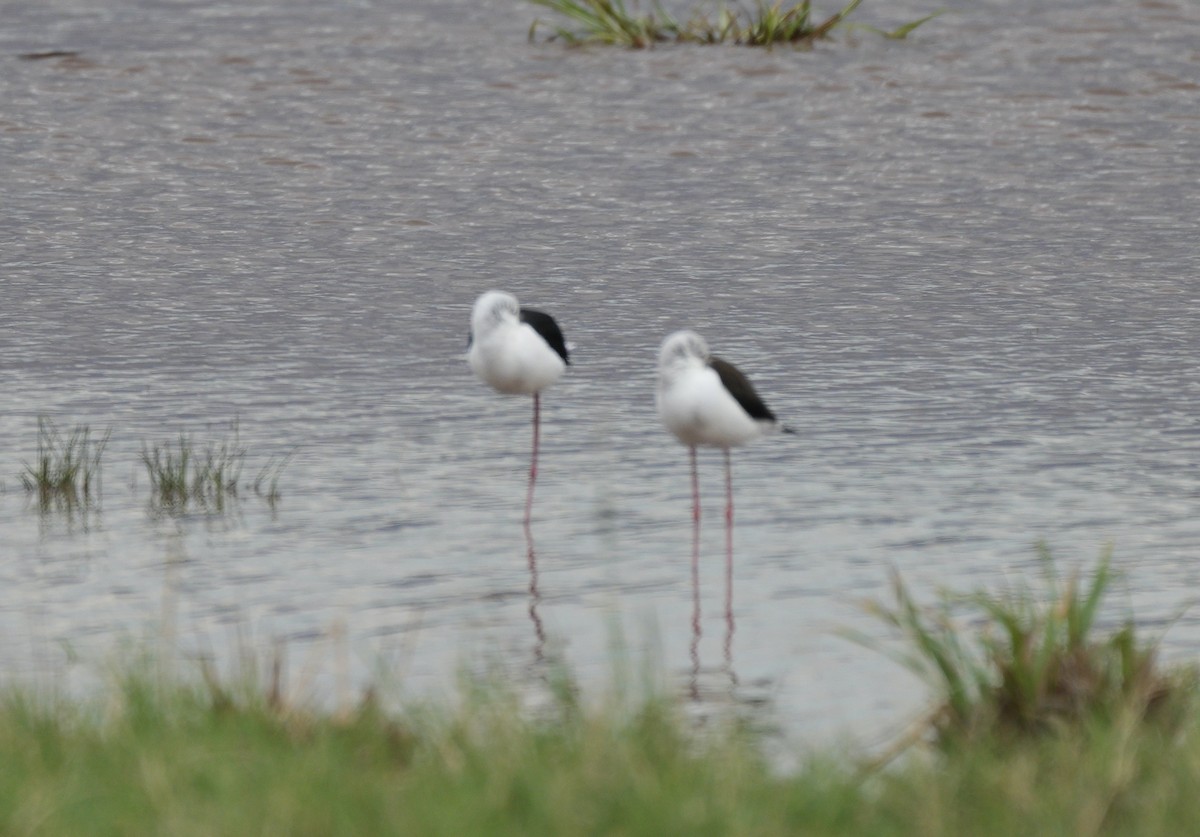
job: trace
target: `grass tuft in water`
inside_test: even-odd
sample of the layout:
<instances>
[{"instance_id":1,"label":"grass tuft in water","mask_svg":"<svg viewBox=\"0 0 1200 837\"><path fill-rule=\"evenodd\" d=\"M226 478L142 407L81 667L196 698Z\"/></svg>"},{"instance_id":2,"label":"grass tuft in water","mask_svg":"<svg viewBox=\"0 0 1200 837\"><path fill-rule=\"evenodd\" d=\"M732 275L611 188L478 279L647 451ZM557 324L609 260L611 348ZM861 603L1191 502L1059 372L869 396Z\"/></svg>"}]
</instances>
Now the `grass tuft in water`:
<instances>
[{"instance_id":1,"label":"grass tuft in water","mask_svg":"<svg viewBox=\"0 0 1200 837\"><path fill-rule=\"evenodd\" d=\"M230 437L198 446L185 434L181 434L176 441L150 446L142 444L142 460L150 479L153 506L170 514L181 514L193 509L220 514L225 511L228 503L237 499L246 451L240 443L236 421Z\"/></svg>"},{"instance_id":2,"label":"grass tuft in water","mask_svg":"<svg viewBox=\"0 0 1200 837\"><path fill-rule=\"evenodd\" d=\"M555 27L555 36L573 44L596 43L643 48L658 42L682 39L683 30L658 2L653 3L654 11L647 14L630 13L622 0L530 0L536 4L547 8L572 21L577 28ZM531 41L535 36L539 21L535 19L529 31Z\"/></svg>"},{"instance_id":3,"label":"grass tuft in water","mask_svg":"<svg viewBox=\"0 0 1200 837\"><path fill-rule=\"evenodd\" d=\"M860 4L862 0L852 0L838 12L824 19L814 19L810 0L788 5L781 1L756 0L753 7L723 4L713 13L695 12L682 22L667 11L659 0L653 0L648 12L628 7L623 0L529 0L570 21L570 25L556 25L552 37L575 45L591 43L643 48L666 42L711 44L728 43L751 46L770 46L778 44L802 45L829 36ZM864 27L890 38L903 38L924 23L936 17L936 13L903 25L890 32ZM535 39L540 20L534 20L529 31L530 40Z\"/></svg>"},{"instance_id":4,"label":"grass tuft in water","mask_svg":"<svg viewBox=\"0 0 1200 837\"><path fill-rule=\"evenodd\" d=\"M90 428L85 425L77 425L68 434L61 433L52 420L39 415L36 458L33 463L26 462L20 478L27 493L36 495L40 507L44 512L59 506L68 510L91 504L99 494L101 459L111 431L107 431L97 440L93 439Z\"/></svg>"},{"instance_id":5,"label":"grass tuft in water","mask_svg":"<svg viewBox=\"0 0 1200 837\"><path fill-rule=\"evenodd\" d=\"M771 4L758 0L755 12L737 34L736 42L751 46L767 46L781 43L792 44L826 37L832 30L858 6L861 0L853 0L839 12L820 23L814 25L811 20L811 6L808 0L786 8L781 1Z\"/></svg>"},{"instance_id":6,"label":"grass tuft in water","mask_svg":"<svg viewBox=\"0 0 1200 837\"><path fill-rule=\"evenodd\" d=\"M945 746L982 739L1008 740L1099 723L1110 725L1125 717L1137 722L1177 722L1181 697L1195 692L1195 670L1164 671L1157 663L1157 645L1138 639L1132 617L1107 634L1098 625L1100 607L1115 577L1107 550L1087 579L1076 570L1062 578L1047 548L1039 548L1045 575L1043 586L1016 585L996 593L981 590L965 596L943 592L932 606L920 607L898 574L892 575L893 606L872 603L866 606L907 640L907 650L890 654L927 681L940 699L932 720L937 740Z\"/></svg>"},{"instance_id":7,"label":"grass tuft in water","mask_svg":"<svg viewBox=\"0 0 1200 837\"><path fill-rule=\"evenodd\" d=\"M273 510L281 498L280 481L283 471L295 453L270 458L247 485L241 482L248 450L241 444L238 423L233 421L229 436L200 445L183 433L174 442L142 446L142 460L150 480L152 494L151 503L156 510L173 516L195 511L214 514L223 514L240 498L242 490L247 487Z\"/></svg>"}]
</instances>

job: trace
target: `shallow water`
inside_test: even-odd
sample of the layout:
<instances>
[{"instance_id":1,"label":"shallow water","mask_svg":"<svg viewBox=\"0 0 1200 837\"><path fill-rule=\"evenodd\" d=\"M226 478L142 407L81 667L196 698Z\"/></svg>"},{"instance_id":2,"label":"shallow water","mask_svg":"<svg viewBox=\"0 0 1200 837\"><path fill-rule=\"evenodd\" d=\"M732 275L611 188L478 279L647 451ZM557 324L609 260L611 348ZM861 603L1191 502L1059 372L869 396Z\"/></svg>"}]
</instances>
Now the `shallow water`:
<instances>
[{"instance_id":1,"label":"shallow water","mask_svg":"<svg viewBox=\"0 0 1200 837\"><path fill-rule=\"evenodd\" d=\"M287 643L298 689L335 690L343 664L356 684L390 670L408 694L440 691L462 664L484 656L535 682L545 656L561 655L586 682L607 680L617 645L659 660L671 687L765 713L801 738L887 732L919 709L924 694L905 671L838 636L843 628L881 634L855 603L885 594L891 566L920 588L990 585L1038 573L1034 544L1042 538L1066 561L1090 561L1109 543L1125 576L1116 602L1157 633L1187 604L1200 578L1196 333L1200 301L1195 205L1200 168L1200 9L1187 2L963 4L900 43L853 31L809 51L722 48L574 49L525 42L534 7L495 2L90 3L55 1L6 7L0 41L0 194L0 480L0 660L10 673L63 672L72 656L95 662L121 637L164 634L190 654ZM654 354L663 335L682 325L702 331L716 351L749 371L768 403L801 434L762 441L734 456L737 508L733 635L725 618L720 455L701 457L705 508L699 644L693 645L687 455L659 428L653 407ZM534 525L535 577L521 523L529 440L529 399L497 397L473 379L463 359L470 303L493 286L556 315L574 346L573 368L544 398L543 454ZM248 472L291 452L276 509L249 495L228 515L155 516L139 452L187 431L198 441L223 437L237 418ZM111 431L100 507L84 518L36 512L16 477L35 449L37 415ZM933 9L911 0L859 11L859 21L890 27ZM1195 654L1200 624L1186 611L1166 635L1173 656ZM71 49L75 56L22 61L18 53Z\"/></svg>"}]
</instances>

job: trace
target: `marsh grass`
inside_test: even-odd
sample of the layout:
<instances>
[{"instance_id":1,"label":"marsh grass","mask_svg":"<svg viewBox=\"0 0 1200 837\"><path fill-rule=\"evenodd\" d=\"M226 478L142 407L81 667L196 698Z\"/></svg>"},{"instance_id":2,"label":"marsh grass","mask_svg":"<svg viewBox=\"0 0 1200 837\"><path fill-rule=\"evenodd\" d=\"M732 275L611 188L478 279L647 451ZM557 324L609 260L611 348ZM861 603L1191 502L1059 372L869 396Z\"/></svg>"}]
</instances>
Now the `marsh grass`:
<instances>
[{"instance_id":1,"label":"marsh grass","mask_svg":"<svg viewBox=\"0 0 1200 837\"><path fill-rule=\"evenodd\" d=\"M878 834L944 837L1038 834L1180 835L1193 832L1200 805L1194 790L1200 779L1200 736L1193 716L1171 735L1126 716L1111 723L1097 719L1051 736L1021 737L1005 748L985 739L866 775L854 769L854 751L834 748L806 756L793 771L781 772L764 755L763 738L739 724L692 725L678 703L653 694L583 700L574 684L555 691L556 702L532 716L509 679L465 678L458 694L389 711L370 689L342 711L317 710L290 695L277 662L255 669L253 678L222 680L211 665L165 678L149 658L106 676L100 692L86 699L10 687L0 691L0 828L3 833L227 835L274 834L632 835L694 834L815 835Z\"/></svg>"},{"instance_id":2,"label":"marsh grass","mask_svg":"<svg viewBox=\"0 0 1200 837\"><path fill-rule=\"evenodd\" d=\"M150 481L153 505L159 510L172 514L181 514L193 509L205 512L222 513L232 501L237 500L246 451L240 442L237 426L235 422L230 436L198 446L190 437L181 433L176 441L152 445L142 444L142 459ZM278 474L274 482L276 492Z\"/></svg>"},{"instance_id":3,"label":"marsh grass","mask_svg":"<svg viewBox=\"0 0 1200 837\"><path fill-rule=\"evenodd\" d=\"M336 713L312 709L289 695L279 655L223 681L209 662L195 675L163 678L152 657L141 657L109 678L103 694L84 702L11 690L0 701L0 828L4 833L223 834L455 834L688 833L691 825L728 834L737 789L752 789L753 777L767 775L752 742L731 730L695 741L673 704L650 696L643 701L612 700L584 709L572 684L554 691L554 703L531 719L515 689L498 679L463 676L460 693L448 702L411 703L401 711L386 711L374 690L364 690L360 699Z\"/></svg>"},{"instance_id":4,"label":"marsh grass","mask_svg":"<svg viewBox=\"0 0 1200 837\"><path fill-rule=\"evenodd\" d=\"M895 605L877 611L904 634L912 658L942 672L934 682L956 695L942 747L893 763L885 770L864 770L852 745L808 753L788 772L768 758L765 733L735 718L710 718L698 726L679 702L654 689L658 678L617 658L613 693L587 698L562 664L540 671L548 701L532 707L501 666L463 675L455 694L401 704L371 685L329 710L312 705L312 675L289 678L281 645L264 655L242 646L224 676L209 657L181 667L129 648L90 698L67 698L64 692L0 687L0 833L225 835L276 834L631 835L696 834L813 835L886 834L901 837L988 837L1017 834L1174 835L1192 833L1200 811L1200 723L1195 712L1179 712L1168 725L1151 706L1169 681L1171 702L1195 708L1195 680L1175 680L1153 665L1153 649L1137 643L1129 623L1104 636L1097 627L1102 601L1113 579L1107 554L1091 574L1060 577L1046 553L1044 585L950 597L923 609L895 576ZM333 656L350 655L343 636L331 635ZM964 604L983 617L962 624L956 617Z\"/></svg>"},{"instance_id":5,"label":"marsh grass","mask_svg":"<svg viewBox=\"0 0 1200 837\"><path fill-rule=\"evenodd\" d=\"M865 30L885 38L893 40L904 40L911 33L924 24L944 14L946 10L942 9L920 18L900 25L890 30L883 29L867 24L857 22L848 25L853 28Z\"/></svg>"},{"instance_id":6,"label":"marsh grass","mask_svg":"<svg viewBox=\"0 0 1200 837\"><path fill-rule=\"evenodd\" d=\"M1114 580L1110 552L1105 552L1087 579L1077 569L1063 577L1045 546L1039 548L1044 577L1040 587L1021 582L999 592L979 591L963 596L945 592L930 606L920 606L897 573L892 576L893 604L868 603L867 608L908 641L903 649L889 653L928 682L940 701L931 721L939 743L949 746L980 739L1005 740L1127 719L1137 722L1176 723L1197 685L1193 667L1166 671L1157 662L1157 645L1139 640L1132 617L1106 633L1097 625L1101 606Z\"/></svg>"},{"instance_id":7,"label":"marsh grass","mask_svg":"<svg viewBox=\"0 0 1200 837\"><path fill-rule=\"evenodd\" d=\"M646 12L621 0L529 0L568 20L571 25L556 25L552 36L571 44L593 43L643 48L666 42L712 44L729 43L751 46L770 46L780 44L804 45L829 36L859 5L862 0L852 0L839 11L825 18L814 17L811 0L790 4L757 0L753 6L721 4L713 13L698 9L683 21L671 14L659 0L653 0ZM924 23L936 17L936 13L903 25L891 32L865 27L890 38L903 38ZM535 19L529 30L529 39L534 40L541 21Z\"/></svg>"},{"instance_id":8,"label":"marsh grass","mask_svg":"<svg viewBox=\"0 0 1200 837\"><path fill-rule=\"evenodd\" d=\"M573 22L576 28L555 27L555 36L573 44L586 43L598 43L643 48L658 42L684 39L681 27L659 2L653 2L651 12L646 14L629 13L623 0L530 0L536 4L551 10ZM540 20L535 19L529 30L529 38L534 40Z\"/></svg>"},{"instance_id":9,"label":"marsh grass","mask_svg":"<svg viewBox=\"0 0 1200 837\"><path fill-rule=\"evenodd\" d=\"M284 470L294 456L294 452L269 458L248 483L242 481L248 451L241 442L238 421L233 421L228 436L199 444L183 432L174 441L150 445L143 442L141 458L150 482L152 507L157 512L179 516L193 511L218 515L231 510L247 487L273 510L281 498L280 481Z\"/></svg>"},{"instance_id":10,"label":"marsh grass","mask_svg":"<svg viewBox=\"0 0 1200 837\"><path fill-rule=\"evenodd\" d=\"M839 12L819 23L813 23L811 5L808 0L786 8L781 1L771 4L758 0L755 12L747 17L746 23L739 29L735 29L734 42L751 46L767 46L780 43L793 44L825 37L860 4L861 0L853 0Z\"/></svg>"},{"instance_id":11,"label":"marsh grass","mask_svg":"<svg viewBox=\"0 0 1200 837\"><path fill-rule=\"evenodd\" d=\"M1104 634L1098 614L1114 579L1108 554L1091 573L1060 576L1044 550L1045 582L959 596L944 594L933 607L921 607L895 576L895 604L876 610L903 634L911 658L941 672L933 682L964 696L939 748L891 763L887 770L863 770L852 743L808 753L788 772L769 759L763 733L733 718L691 722L683 704L654 690L653 670L638 677L618 660L614 693L586 698L563 666L544 671L549 701L533 710L508 671L498 668L463 677L455 694L400 704L370 685L329 711L306 699L312 677L288 678L281 645L264 655L242 646L224 676L209 657L183 666L128 647L83 699L63 690L0 685L0 834L226 835L273 834L622 835L656 837L666 834L810 835L885 834L897 837L997 837L1017 834L1176 835L1193 833L1200 814L1200 717L1180 710L1164 724L1164 703L1195 709L1196 681L1155 667L1152 648L1136 641L1129 622ZM1032 679L1046 688L1014 691L1044 696L1031 724L997 708L1011 703L1002 684ZM345 638L332 637L336 659L350 654Z\"/></svg>"},{"instance_id":12,"label":"marsh grass","mask_svg":"<svg viewBox=\"0 0 1200 837\"><path fill-rule=\"evenodd\" d=\"M20 479L27 493L36 495L39 507L44 513L59 507L68 511L91 505L100 493L101 459L111 431L96 439L87 425L77 425L67 433L60 432L52 420L39 415L36 455L33 463L25 463Z\"/></svg>"}]
</instances>

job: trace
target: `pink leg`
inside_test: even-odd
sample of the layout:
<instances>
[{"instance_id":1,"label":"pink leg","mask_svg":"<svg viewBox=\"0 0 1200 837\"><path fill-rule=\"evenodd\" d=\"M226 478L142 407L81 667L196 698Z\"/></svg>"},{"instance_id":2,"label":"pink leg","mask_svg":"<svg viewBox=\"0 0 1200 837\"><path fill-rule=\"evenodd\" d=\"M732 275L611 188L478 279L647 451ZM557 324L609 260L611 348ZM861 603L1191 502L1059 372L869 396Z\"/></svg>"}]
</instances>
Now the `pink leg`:
<instances>
[{"instance_id":1,"label":"pink leg","mask_svg":"<svg viewBox=\"0 0 1200 837\"><path fill-rule=\"evenodd\" d=\"M693 533L692 566L693 608L692 627L693 635L690 649L693 667L692 690L692 699L698 699L699 647L701 636L701 602L699 580L700 501L696 450L694 446L689 448L693 494Z\"/></svg>"},{"instance_id":2,"label":"pink leg","mask_svg":"<svg viewBox=\"0 0 1200 837\"><path fill-rule=\"evenodd\" d=\"M701 512L696 448L692 445L689 449L690 457L693 498L693 527L692 560L692 575L694 599L694 625L697 635L699 634L700 606L699 577L699 549Z\"/></svg>"},{"instance_id":3,"label":"pink leg","mask_svg":"<svg viewBox=\"0 0 1200 837\"><path fill-rule=\"evenodd\" d=\"M726 509L726 617L728 629L727 644L731 643L733 630L733 501L730 451L727 447L724 452L725 460L727 500ZM727 646L727 657L730 650Z\"/></svg>"},{"instance_id":4,"label":"pink leg","mask_svg":"<svg viewBox=\"0 0 1200 837\"><path fill-rule=\"evenodd\" d=\"M696 447L691 445L687 450L691 461L691 696L692 700L700 700L700 512L700 473L696 468Z\"/></svg>"},{"instance_id":5,"label":"pink leg","mask_svg":"<svg viewBox=\"0 0 1200 837\"><path fill-rule=\"evenodd\" d=\"M532 452L524 522L528 527L531 520L534 490L537 474L537 466L539 443L540 409L540 393L534 392L533 397L533 433Z\"/></svg>"},{"instance_id":6,"label":"pink leg","mask_svg":"<svg viewBox=\"0 0 1200 837\"><path fill-rule=\"evenodd\" d=\"M693 515L694 527L698 530L701 514L699 489L697 459L697 455L695 446L689 447L692 486L693 500Z\"/></svg>"}]
</instances>

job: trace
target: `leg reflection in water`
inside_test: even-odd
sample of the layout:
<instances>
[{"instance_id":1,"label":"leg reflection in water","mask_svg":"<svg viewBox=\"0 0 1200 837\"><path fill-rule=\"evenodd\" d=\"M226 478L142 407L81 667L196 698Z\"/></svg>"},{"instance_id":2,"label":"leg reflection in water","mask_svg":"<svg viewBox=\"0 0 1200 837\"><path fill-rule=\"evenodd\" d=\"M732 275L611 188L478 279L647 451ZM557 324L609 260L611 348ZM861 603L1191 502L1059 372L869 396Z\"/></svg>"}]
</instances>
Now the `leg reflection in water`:
<instances>
[{"instance_id":1,"label":"leg reflection in water","mask_svg":"<svg viewBox=\"0 0 1200 837\"><path fill-rule=\"evenodd\" d=\"M529 615L534 627L536 640L534 648L535 661L541 663L544 658L544 650L546 638L543 623L537 611L541 598L538 586L538 572L535 546L530 522L526 520L524 526L524 531L526 540L528 565L530 576L529 590L530 594Z\"/></svg>"}]
</instances>

